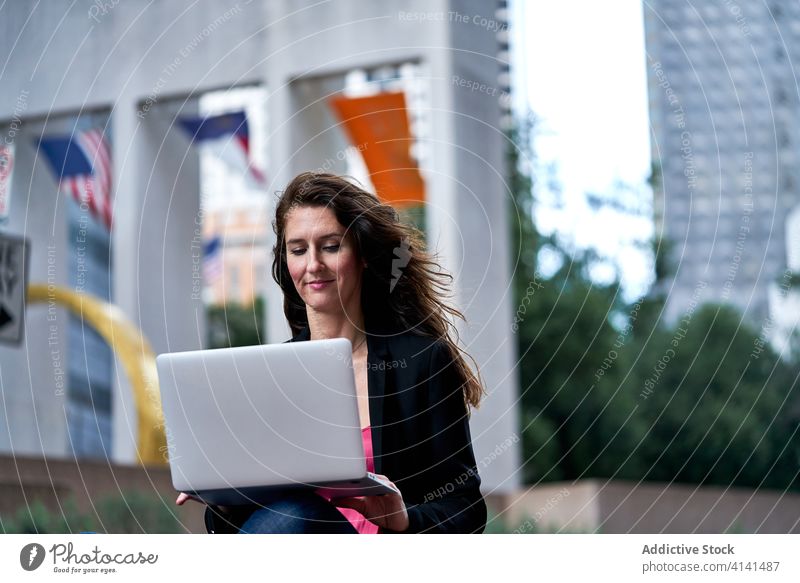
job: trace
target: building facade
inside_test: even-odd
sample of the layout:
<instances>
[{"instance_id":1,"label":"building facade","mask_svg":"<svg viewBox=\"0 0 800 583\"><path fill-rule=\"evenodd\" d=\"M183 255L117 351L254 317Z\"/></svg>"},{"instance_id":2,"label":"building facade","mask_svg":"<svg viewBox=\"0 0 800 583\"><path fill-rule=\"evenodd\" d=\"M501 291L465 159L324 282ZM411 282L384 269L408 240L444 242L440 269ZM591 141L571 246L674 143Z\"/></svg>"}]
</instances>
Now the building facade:
<instances>
[{"instance_id":1,"label":"building facade","mask_svg":"<svg viewBox=\"0 0 800 583\"><path fill-rule=\"evenodd\" d=\"M666 320L673 322L682 318L691 305L699 301L734 304L756 328L769 323L771 296L790 268L787 218L800 203L799 145L800 103L793 63L800 62L800 5L786 2L687 2L683 0L664 0L657 3L644 3L652 153L654 164L656 234L666 243L675 275L660 285L668 298Z\"/></svg>"},{"instance_id":2,"label":"building facade","mask_svg":"<svg viewBox=\"0 0 800 583\"><path fill-rule=\"evenodd\" d=\"M114 225L107 242L100 241L95 293L107 298L141 330L157 354L205 347L205 303L198 282L197 241L204 239L199 155L176 125L177 116L199 114L203 94L253 86L266 88L268 183L264 191L266 216L274 214L275 195L299 172L318 168L331 159L330 172L347 172L347 139L327 109L326 98L344 90L349 72L413 63L421 70L430 132L425 148L426 227L433 251L455 278L455 301L470 323L461 329L461 340L480 365L488 396L471 420L477 459L491 461L480 466L486 492L513 492L519 484L520 452L515 445L498 456L492 453L519 430L515 342L511 332L512 305L507 194L504 189L505 144L498 101L498 4L494 1L407 0L376 3L345 0L324 4L281 0L202 0L196 3L100 2L81 0L68 6L13 3L0 23L0 43L11 64L0 74L0 130L17 145L10 218L3 229L31 239L30 282L75 287L68 202L37 158L34 141L43 134L72 131L90 116L101 116L111 147ZM83 455L70 445L70 395L77 385L59 393L59 375L50 360L48 306L31 306L27 313L24 345L0 347L0 454L60 458ZM136 409L127 381L110 354L78 346L91 336L70 334L69 314L54 306L60 349L91 364L96 355L106 369L96 392L81 387L81 403L107 398L101 408L108 421L81 443L117 463L135 463ZM253 276L264 280L268 342L280 342L290 335L282 313L282 296L266 270L254 268ZM265 229L265 248L272 249L273 231ZM470 87L496 88L494 92L474 91Z\"/></svg>"}]
</instances>

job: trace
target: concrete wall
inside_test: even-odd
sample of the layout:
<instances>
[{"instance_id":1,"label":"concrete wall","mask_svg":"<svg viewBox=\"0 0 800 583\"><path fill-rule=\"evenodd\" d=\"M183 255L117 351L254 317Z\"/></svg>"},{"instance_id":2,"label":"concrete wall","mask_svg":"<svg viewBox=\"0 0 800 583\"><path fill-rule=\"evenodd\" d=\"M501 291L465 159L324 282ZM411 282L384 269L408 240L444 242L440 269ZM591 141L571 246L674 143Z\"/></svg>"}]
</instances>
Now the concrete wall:
<instances>
[{"instance_id":1,"label":"concrete wall","mask_svg":"<svg viewBox=\"0 0 800 583\"><path fill-rule=\"evenodd\" d=\"M64 454L68 449L66 422L67 355L69 339L68 316L66 310L45 304L35 304L26 311L24 337L20 348L0 344L0 452L14 451L21 455L38 456L54 453ZM35 173L33 140L42 131L42 124L34 122L25 125L17 135L16 155L18 162L15 167L13 181L14 195L11 202L10 215L5 231L31 239L28 279L30 283L57 284L65 285L69 280L70 253L67 245L68 229L66 198L57 195L54 181L44 168L44 161L39 159ZM51 125L57 132L64 121L57 119Z\"/></svg>"},{"instance_id":2,"label":"concrete wall","mask_svg":"<svg viewBox=\"0 0 800 583\"><path fill-rule=\"evenodd\" d=\"M510 529L518 529L521 533L545 532L656 533L676 534L689 533L800 533L800 494L768 490L753 490L741 488L701 487L678 484L611 482L588 480L575 483L556 483L532 487L517 494L493 499L489 505Z\"/></svg>"},{"instance_id":3,"label":"concrete wall","mask_svg":"<svg viewBox=\"0 0 800 583\"><path fill-rule=\"evenodd\" d=\"M523 534L547 532L654 533L680 534L689 533L800 533L800 494L767 490L755 491L747 489L657 484L641 484L587 480L574 483L555 483L519 490L511 494L487 496L487 503L496 521L489 524L488 531L501 530ZM92 504L102 497L135 491L156 499L174 510L185 532L204 533L203 506L189 502L181 507L174 506L175 495L167 468L136 468L84 462L43 460L34 458L0 456L0 516L9 516L39 500L52 512L59 512L60 505L71 498L82 512L93 512Z\"/></svg>"}]
</instances>

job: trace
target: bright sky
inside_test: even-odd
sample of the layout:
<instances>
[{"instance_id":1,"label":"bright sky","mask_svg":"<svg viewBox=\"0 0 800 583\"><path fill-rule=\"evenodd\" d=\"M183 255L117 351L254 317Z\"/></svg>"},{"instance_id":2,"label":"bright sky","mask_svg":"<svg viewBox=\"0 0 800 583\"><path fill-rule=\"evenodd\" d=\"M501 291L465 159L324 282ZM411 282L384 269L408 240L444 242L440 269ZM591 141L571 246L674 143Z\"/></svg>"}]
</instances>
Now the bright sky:
<instances>
[{"instance_id":1,"label":"bright sky","mask_svg":"<svg viewBox=\"0 0 800 583\"><path fill-rule=\"evenodd\" d=\"M544 121L536 146L540 158L558 163L563 205L560 209L546 207L554 199L543 192L536 218L540 228L545 233L555 230L580 247L596 247L602 254L613 258L620 269L627 299L631 299L645 292L650 282L651 260L648 255L632 249L631 242L637 239L647 240L653 229L649 214L640 218L630 217L609 209L592 211L586 202L585 193L611 197L615 180L622 180L638 189L626 197L647 209L651 208L651 191L645 185L650 169L649 128L643 23L641 0L615 0L611 2L584 0L512 0L512 37L515 71L514 88L517 108L526 103ZM613 272L610 268L593 273L599 281L607 279Z\"/></svg>"}]
</instances>

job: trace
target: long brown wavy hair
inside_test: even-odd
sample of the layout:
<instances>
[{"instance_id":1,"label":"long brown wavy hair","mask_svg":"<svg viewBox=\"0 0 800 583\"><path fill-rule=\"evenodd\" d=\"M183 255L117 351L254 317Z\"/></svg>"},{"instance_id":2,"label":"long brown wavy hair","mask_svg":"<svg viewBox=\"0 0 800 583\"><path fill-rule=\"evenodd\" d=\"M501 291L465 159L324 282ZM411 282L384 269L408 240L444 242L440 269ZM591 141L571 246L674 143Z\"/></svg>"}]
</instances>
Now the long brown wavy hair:
<instances>
[{"instance_id":1,"label":"long brown wavy hair","mask_svg":"<svg viewBox=\"0 0 800 583\"><path fill-rule=\"evenodd\" d=\"M278 202L273 227L276 234L276 242L273 252L272 276L284 293L284 313L294 334L308 326L306 307L297 290L288 270L285 231L288 214L296 207L329 207L353 240L359 257L366 262L362 280L361 305L369 329L389 335L407 331L441 340L447 345L468 406L477 408L484 393L477 364L473 358L458 346L458 333L453 322L458 318L466 320L461 312L446 302L451 297L450 286L453 279L425 249L424 240L419 230L401 222L394 208L382 202L375 196L341 176L328 173L304 172L295 177L283 192ZM476 375L465 362L465 356L475 365Z\"/></svg>"}]
</instances>

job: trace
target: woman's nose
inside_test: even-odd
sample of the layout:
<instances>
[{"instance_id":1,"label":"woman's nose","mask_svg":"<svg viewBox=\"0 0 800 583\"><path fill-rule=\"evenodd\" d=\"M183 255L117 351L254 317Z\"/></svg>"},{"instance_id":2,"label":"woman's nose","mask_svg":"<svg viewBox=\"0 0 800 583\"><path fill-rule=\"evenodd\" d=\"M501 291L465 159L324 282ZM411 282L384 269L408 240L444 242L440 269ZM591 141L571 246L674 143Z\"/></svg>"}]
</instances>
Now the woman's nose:
<instances>
[{"instance_id":1,"label":"woman's nose","mask_svg":"<svg viewBox=\"0 0 800 583\"><path fill-rule=\"evenodd\" d=\"M318 252L314 250L309 250L309 260L307 266L307 270L310 272L314 272L319 271L324 266L320 260L320 256Z\"/></svg>"}]
</instances>

